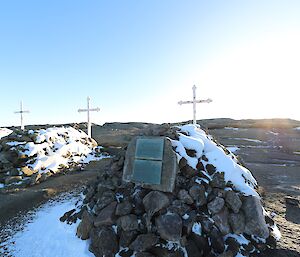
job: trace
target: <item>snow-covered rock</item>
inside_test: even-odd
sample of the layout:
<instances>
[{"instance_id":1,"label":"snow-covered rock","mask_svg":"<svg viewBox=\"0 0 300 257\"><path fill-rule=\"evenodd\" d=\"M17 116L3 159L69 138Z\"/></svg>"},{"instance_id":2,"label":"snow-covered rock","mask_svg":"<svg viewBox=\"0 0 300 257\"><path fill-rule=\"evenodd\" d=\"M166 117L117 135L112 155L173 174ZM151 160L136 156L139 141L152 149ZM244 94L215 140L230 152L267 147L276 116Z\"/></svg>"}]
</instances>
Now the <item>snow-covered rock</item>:
<instances>
[{"instance_id":1,"label":"snow-covered rock","mask_svg":"<svg viewBox=\"0 0 300 257\"><path fill-rule=\"evenodd\" d=\"M83 131L77 130L71 127L50 127L52 128L24 131L17 131L7 136L1 140L2 151L0 151L0 159L2 163L0 167L0 182L7 184L11 181L16 181L10 177L22 176L24 180L27 184L33 184L63 170L73 168L101 158L100 149L95 140L87 136Z\"/></svg>"},{"instance_id":2,"label":"snow-covered rock","mask_svg":"<svg viewBox=\"0 0 300 257\"><path fill-rule=\"evenodd\" d=\"M275 247L280 234L273 220L264 210L259 195L256 191L257 183L249 170L242 166L234 155L197 126L193 125L187 125L179 127L174 127L164 130L164 134L172 143L173 149L177 154L179 170L176 178L174 191L168 193L155 190L148 185L146 186L122 180L122 168L124 164L124 155L114 158L109 168L103 172L96 182L85 190L85 200L81 210L87 210L89 214L89 219L94 220L93 227L83 216L80 227L84 226L89 232L91 242L90 249L96 256L103 256L106 251L112 249L109 244L100 242L102 230L110 226L109 231L114 233L114 246L116 242L119 247L114 249L110 256L179 256L183 257L194 256L247 256L251 253L260 251L269 247ZM128 206L126 212L119 212L120 206ZM99 220L106 221L99 225ZM136 226L126 226L130 223ZM105 217L103 213L110 214Z\"/></svg>"}]
</instances>

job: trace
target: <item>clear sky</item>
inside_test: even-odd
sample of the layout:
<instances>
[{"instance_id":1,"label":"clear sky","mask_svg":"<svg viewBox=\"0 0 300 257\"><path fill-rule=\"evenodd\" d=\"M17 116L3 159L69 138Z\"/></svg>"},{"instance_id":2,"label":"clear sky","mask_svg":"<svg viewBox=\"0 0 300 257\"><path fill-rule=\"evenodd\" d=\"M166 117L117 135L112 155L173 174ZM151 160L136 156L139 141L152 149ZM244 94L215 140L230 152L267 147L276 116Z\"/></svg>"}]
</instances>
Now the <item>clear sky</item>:
<instances>
[{"instance_id":1,"label":"clear sky","mask_svg":"<svg viewBox=\"0 0 300 257\"><path fill-rule=\"evenodd\" d=\"M213 103L197 105L197 118L215 118L219 117L242 118L259 118L282 117L300 119L299 103L300 89L300 1L284 0L193 1L171 0L112 0L106 1L48 0L42 1L2 0L0 7L0 126L19 125L19 116L13 113L19 108L19 101L23 100L25 108L32 112L26 116L26 122L32 124L78 122L86 120L86 116L76 110L86 106L86 96L91 96L93 107L100 107L101 111L92 115L93 122L101 124L105 122L120 121L171 122L192 119L192 106L178 106L178 100L191 100L193 83L197 86L197 95L199 99L213 98Z\"/></svg>"}]
</instances>

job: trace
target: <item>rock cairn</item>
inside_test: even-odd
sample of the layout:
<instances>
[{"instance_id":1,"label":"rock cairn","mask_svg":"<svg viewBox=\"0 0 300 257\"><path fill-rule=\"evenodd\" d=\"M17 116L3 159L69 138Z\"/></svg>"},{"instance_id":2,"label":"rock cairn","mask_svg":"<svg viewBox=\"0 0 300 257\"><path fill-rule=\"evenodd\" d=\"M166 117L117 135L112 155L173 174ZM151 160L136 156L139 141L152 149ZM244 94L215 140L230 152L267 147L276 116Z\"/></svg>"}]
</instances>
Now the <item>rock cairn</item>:
<instances>
[{"instance_id":1,"label":"rock cairn","mask_svg":"<svg viewBox=\"0 0 300 257\"><path fill-rule=\"evenodd\" d=\"M171 193L166 193L149 189L145 189L132 183L126 183L122 181L122 173L125 156L124 151L118 156L113 158L109 166L98 176L98 180L86 188L84 201L80 212L71 211L61 217L61 221L73 222L78 218L82 219L77 228L77 236L83 240L90 239L90 245L89 249L97 257L122 256L153 257L151 256L166 257L188 256L192 257L211 256L232 257L237 255L242 256L248 256L253 253L276 247L276 226L270 216L264 211L260 199L255 196L247 196L234 189L231 183L225 182L224 173L220 172L211 164L206 156L201 156L196 169L189 166L186 159L181 158L179 164L180 170L176 178L175 190ZM146 135L163 135L174 140L178 140L178 128L170 128L166 125L147 132ZM195 153L194 149L184 149L192 157Z\"/></svg>"},{"instance_id":2,"label":"rock cairn","mask_svg":"<svg viewBox=\"0 0 300 257\"><path fill-rule=\"evenodd\" d=\"M82 165L79 160L84 157L84 154L80 152L68 151L63 153L59 158L61 160L67 160L56 169L55 170L42 165L42 167L37 169L33 168L34 164L38 161L39 154L47 158L58 152L60 147L70 144L70 134L74 129L70 127L64 132L48 134L50 136L46 136L47 130L28 130L30 131L15 130L7 136L0 139L0 183L5 185L6 187L13 186L30 186L42 182L54 174L71 169L77 169ZM83 136L77 138L78 144L88 147L92 151L97 145L96 141L90 138L85 133L81 132ZM57 159L53 158L53 163L60 161ZM33 154L32 149L36 149ZM55 131L56 128L50 128Z\"/></svg>"}]
</instances>

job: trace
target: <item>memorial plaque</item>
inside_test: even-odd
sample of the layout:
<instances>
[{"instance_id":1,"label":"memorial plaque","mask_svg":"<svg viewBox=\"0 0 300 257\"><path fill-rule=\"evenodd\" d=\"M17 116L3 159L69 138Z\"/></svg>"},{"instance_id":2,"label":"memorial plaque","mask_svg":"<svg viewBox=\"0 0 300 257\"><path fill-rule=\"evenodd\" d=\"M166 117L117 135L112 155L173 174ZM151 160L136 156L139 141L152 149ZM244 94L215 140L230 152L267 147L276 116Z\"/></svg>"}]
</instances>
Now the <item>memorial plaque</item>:
<instances>
[{"instance_id":1,"label":"memorial plaque","mask_svg":"<svg viewBox=\"0 0 300 257\"><path fill-rule=\"evenodd\" d=\"M161 177L162 163L161 161L145 160L136 159L134 162L133 171L133 178L132 176L133 181L149 184L160 184L161 182Z\"/></svg>"},{"instance_id":2,"label":"memorial plaque","mask_svg":"<svg viewBox=\"0 0 300 257\"><path fill-rule=\"evenodd\" d=\"M135 158L140 159L154 160L158 160L162 161L163 159L164 140L161 138L149 139L145 139L139 138L141 139L137 139L136 145L136 149Z\"/></svg>"},{"instance_id":3,"label":"memorial plaque","mask_svg":"<svg viewBox=\"0 0 300 257\"><path fill-rule=\"evenodd\" d=\"M174 188L176 175L179 168L178 167L176 155L172 148L171 142L167 139L163 137L150 137L140 136L132 139L127 148L123 172L123 181L128 182L132 182L145 188L167 192L172 192Z\"/></svg>"}]
</instances>

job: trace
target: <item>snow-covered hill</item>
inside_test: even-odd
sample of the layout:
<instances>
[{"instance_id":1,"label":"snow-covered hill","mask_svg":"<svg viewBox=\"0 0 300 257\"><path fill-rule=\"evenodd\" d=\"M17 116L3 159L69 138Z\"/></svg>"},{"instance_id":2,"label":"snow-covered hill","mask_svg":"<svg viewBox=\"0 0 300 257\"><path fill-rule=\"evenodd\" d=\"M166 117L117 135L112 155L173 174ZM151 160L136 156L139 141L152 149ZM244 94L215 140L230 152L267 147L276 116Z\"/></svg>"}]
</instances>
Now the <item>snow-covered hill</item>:
<instances>
[{"instance_id":1,"label":"snow-covered hill","mask_svg":"<svg viewBox=\"0 0 300 257\"><path fill-rule=\"evenodd\" d=\"M1 139L0 160L1 160L0 173L0 182L5 184L20 183L33 184L63 170L76 167L97 159L102 158L100 151L96 141L89 137L83 131L77 130L71 127L51 127L53 128L24 131L17 131L12 133Z\"/></svg>"}]
</instances>

